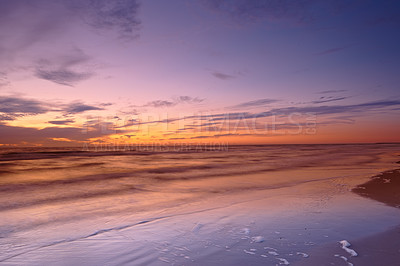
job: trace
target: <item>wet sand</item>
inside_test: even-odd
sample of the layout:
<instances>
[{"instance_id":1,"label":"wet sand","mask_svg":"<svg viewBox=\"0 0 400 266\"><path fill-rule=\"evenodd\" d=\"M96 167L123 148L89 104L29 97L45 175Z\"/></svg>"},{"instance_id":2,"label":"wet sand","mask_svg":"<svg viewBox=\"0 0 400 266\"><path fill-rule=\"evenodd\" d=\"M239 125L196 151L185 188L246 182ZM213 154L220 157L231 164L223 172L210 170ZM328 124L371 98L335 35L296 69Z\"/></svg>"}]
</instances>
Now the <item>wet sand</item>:
<instances>
[{"instance_id":1,"label":"wet sand","mask_svg":"<svg viewBox=\"0 0 400 266\"><path fill-rule=\"evenodd\" d=\"M298 261L292 265L351 265L347 263L352 263L354 265L372 266L383 265L399 265L400 259L400 226L395 228L372 236L349 241L351 244L350 248L356 251L358 255L354 257L342 249L340 243L330 243L316 248L309 253L310 257L306 260ZM347 258L347 262L343 258Z\"/></svg>"},{"instance_id":2,"label":"wet sand","mask_svg":"<svg viewBox=\"0 0 400 266\"><path fill-rule=\"evenodd\" d=\"M310 258L306 261L298 261L295 265L361 265L369 266L382 265L399 265L400 261L400 224L398 226L380 233L367 237L350 240L351 246L349 247L357 252L357 256L352 256L341 247L340 243L330 243L316 248L310 252ZM394 170L386 171L378 175L374 176L371 180L352 189L352 191L364 197L372 199L393 207L400 208L400 168Z\"/></svg>"},{"instance_id":3,"label":"wet sand","mask_svg":"<svg viewBox=\"0 0 400 266\"><path fill-rule=\"evenodd\" d=\"M149 153L145 155L129 152L125 154L100 153L95 156L63 152L52 158L42 153L5 155L0 165L9 172L1 174L0 191L0 265L238 265L350 265L396 265L398 254L400 210L394 197L399 189L398 171L394 162L398 161L399 145L307 145L303 146L287 146L235 147L226 152ZM359 256L351 257L337 242L347 239ZM372 179L379 172L384 173Z\"/></svg>"},{"instance_id":4,"label":"wet sand","mask_svg":"<svg viewBox=\"0 0 400 266\"><path fill-rule=\"evenodd\" d=\"M396 207L400 207L400 169L394 169L396 170L388 171L384 172L374 177L366 183L355 187L352 191L362 196L370 198L384 203L390 206Z\"/></svg>"}]
</instances>

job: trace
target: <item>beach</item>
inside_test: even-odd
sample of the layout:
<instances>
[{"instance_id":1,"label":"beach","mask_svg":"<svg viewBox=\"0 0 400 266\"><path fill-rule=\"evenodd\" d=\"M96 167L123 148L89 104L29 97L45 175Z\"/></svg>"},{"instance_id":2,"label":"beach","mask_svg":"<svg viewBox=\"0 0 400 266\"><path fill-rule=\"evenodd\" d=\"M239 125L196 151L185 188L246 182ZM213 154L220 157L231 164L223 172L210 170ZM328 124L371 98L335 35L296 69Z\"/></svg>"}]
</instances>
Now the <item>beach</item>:
<instances>
[{"instance_id":1,"label":"beach","mask_svg":"<svg viewBox=\"0 0 400 266\"><path fill-rule=\"evenodd\" d=\"M193 0L146 1L136 0L0 0L0 266L237 266L280 265L400 266L400 18L400 1L375 1Z\"/></svg>"},{"instance_id":2,"label":"beach","mask_svg":"<svg viewBox=\"0 0 400 266\"><path fill-rule=\"evenodd\" d=\"M219 150L170 150L156 151L139 149L126 151L81 151L75 148L47 149L3 150L0 159L1 168L0 181L0 265L245 265L374 265L394 265L399 259L399 226L400 222L399 197L399 144L348 144L344 145L280 145L232 146ZM342 247L341 240L349 242L356 256Z\"/></svg>"},{"instance_id":3,"label":"beach","mask_svg":"<svg viewBox=\"0 0 400 266\"><path fill-rule=\"evenodd\" d=\"M357 250L357 256L351 258L349 261L355 265L394 265L400 261L400 226L398 225L389 229L371 236L358 238L351 242L353 248ZM400 169L386 171L373 177L368 181L353 188L352 191L357 193L365 197L377 200L389 206L400 207ZM346 258L346 253L338 243L330 243L313 251L309 261L300 263L299 265L330 265L333 261L333 257L338 255ZM329 260L326 258L332 258Z\"/></svg>"}]
</instances>

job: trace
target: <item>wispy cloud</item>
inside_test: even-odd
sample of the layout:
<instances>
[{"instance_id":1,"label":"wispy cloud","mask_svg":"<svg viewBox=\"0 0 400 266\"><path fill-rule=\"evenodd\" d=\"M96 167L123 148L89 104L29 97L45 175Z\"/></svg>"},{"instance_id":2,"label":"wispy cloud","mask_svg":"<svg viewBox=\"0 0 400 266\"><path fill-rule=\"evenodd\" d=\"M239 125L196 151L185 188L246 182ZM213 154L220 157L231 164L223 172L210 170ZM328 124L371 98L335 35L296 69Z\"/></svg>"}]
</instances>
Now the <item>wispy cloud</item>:
<instances>
[{"instance_id":1,"label":"wispy cloud","mask_svg":"<svg viewBox=\"0 0 400 266\"><path fill-rule=\"evenodd\" d=\"M43 37L50 33L55 33L62 34L62 30L68 27L69 22L77 22L84 23L90 27L97 30L117 31L118 36L126 38L137 36L139 27L141 23L138 17L140 6L138 0L116 0L112 1L102 0L71 0L65 1L37 0L34 2L27 0L18 0L16 1L0 1L0 16L10 22L20 26L20 18L14 14L23 15L25 20L29 20L30 24L23 24L29 28L27 33L31 32L33 34L26 34L26 40L24 43L28 45L39 40Z\"/></svg>"},{"instance_id":2,"label":"wispy cloud","mask_svg":"<svg viewBox=\"0 0 400 266\"><path fill-rule=\"evenodd\" d=\"M400 105L400 100L382 100L380 101L376 101L357 104L349 105L315 106L297 107L293 107L281 108L273 109L267 112L260 113L257 115L261 115L282 114L286 114L298 112L301 113L314 113L322 115L327 114L335 114L368 112L373 111L384 108L391 107L395 107Z\"/></svg>"},{"instance_id":3,"label":"wispy cloud","mask_svg":"<svg viewBox=\"0 0 400 266\"><path fill-rule=\"evenodd\" d=\"M36 77L50 81L59 84L64 85L71 86L79 82L88 79L95 74L88 70L83 71L80 69L85 68L89 69L90 68L84 65L89 62L91 58L82 51L81 49L75 48L67 54L63 56L59 56L52 59L43 59L39 60L34 73Z\"/></svg>"},{"instance_id":4,"label":"wispy cloud","mask_svg":"<svg viewBox=\"0 0 400 266\"><path fill-rule=\"evenodd\" d=\"M336 93L347 92L347 90L342 89L340 90L329 90L318 92L321 94L327 94Z\"/></svg>"},{"instance_id":5,"label":"wispy cloud","mask_svg":"<svg viewBox=\"0 0 400 266\"><path fill-rule=\"evenodd\" d=\"M397 108L400 104L400 100L383 100L379 101L376 101L350 105L338 105L306 106L297 106L277 108L270 109L269 111L255 113L251 112L242 112L220 113L215 114L191 116L185 117L185 119L193 119L195 120L212 122L219 121L227 121L242 120L275 116L278 115L289 115L293 113L314 113L317 115L344 114L355 117L357 115L380 110L387 108Z\"/></svg>"},{"instance_id":6,"label":"wispy cloud","mask_svg":"<svg viewBox=\"0 0 400 266\"><path fill-rule=\"evenodd\" d=\"M318 104L330 102L343 100L349 98L347 97L322 97L318 100L310 102L314 104Z\"/></svg>"},{"instance_id":7,"label":"wispy cloud","mask_svg":"<svg viewBox=\"0 0 400 266\"><path fill-rule=\"evenodd\" d=\"M248 108L252 108L264 106L269 105L273 103L279 102L279 100L273 99L257 99L259 100L255 100L241 103L230 107L231 108L235 109Z\"/></svg>"},{"instance_id":8,"label":"wispy cloud","mask_svg":"<svg viewBox=\"0 0 400 266\"><path fill-rule=\"evenodd\" d=\"M316 53L318 55L324 55L338 52L350 47L350 45L346 45L348 46L344 46L332 48Z\"/></svg>"},{"instance_id":9,"label":"wispy cloud","mask_svg":"<svg viewBox=\"0 0 400 266\"><path fill-rule=\"evenodd\" d=\"M55 70L51 70L37 69L35 73L35 75L39 78L47 80L63 85L71 86L79 82L87 79L91 77L93 75L90 73L80 73L70 70L65 69Z\"/></svg>"},{"instance_id":10,"label":"wispy cloud","mask_svg":"<svg viewBox=\"0 0 400 266\"><path fill-rule=\"evenodd\" d=\"M34 115L42 114L50 112L60 112L66 114L75 114L82 113L88 111L104 110L108 104L91 105L84 103L80 102L64 103L59 102L49 103L48 101L44 101L40 100L14 96L0 96L0 120L14 120L21 116ZM54 125L58 122L52 121Z\"/></svg>"},{"instance_id":11,"label":"wispy cloud","mask_svg":"<svg viewBox=\"0 0 400 266\"><path fill-rule=\"evenodd\" d=\"M2 120L14 120L17 116L30 115L42 114L47 112L51 110L51 106L49 104L33 99L22 98L16 97L0 96L0 113L3 113L1 117Z\"/></svg>"},{"instance_id":12,"label":"wispy cloud","mask_svg":"<svg viewBox=\"0 0 400 266\"><path fill-rule=\"evenodd\" d=\"M232 75L231 75L216 71L215 71L211 73L214 77L222 80L227 80L232 79L237 77Z\"/></svg>"},{"instance_id":13,"label":"wispy cloud","mask_svg":"<svg viewBox=\"0 0 400 266\"><path fill-rule=\"evenodd\" d=\"M188 116L181 118L171 118L167 119L134 123L137 124L149 124L170 123L183 120L188 121L188 120L197 121L192 124L186 125L187 127L177 130L180 131L190 130L194 129L201 128L207 131L221 131L219 122L224 123L238 121L243 121L251 119L256 119L280 116L289 116L292 114L301 114L330 115L337 115L342 118L331 121L340 121L337 123L342 123L345 119L347 124L350 121L354 121L355 118L369 113L369 114L389 108L392 110L396 110L400 105L400 100L382 100L380 101L369 102L350 105L331 105L309 106L297 106L274 108L264 112L234 112L210 114Z\"/></svg>"},{"instance_id":14,"label":"wispy cloud","mask_svg":"<svg viewBox=\"0 0 400 266\"><path fill-rule=\"evenodd\" d=\"M75 120L69 119L65 120L58 120L48 121L48 123L58 125L65 125L70 124L75 122Z\"/></svg>"},{"instance_id":15,"label":"wispy cloud","mask_svg":"<svg viewBox=\"0 0 400 266\"><path fill-rule=\"evenodd\" d=\"M97 29L104 30L116 30L121 38L133 38L137 36L137 30L141 23L138 17L138 13L140 6L139 2L136 0L112 0L114 1L102 0L91 1L85 0L72 0L65 3L73 11L81 15L87 24Z\"/></svg>"},{"instance_id":16,"label":"wispy cloud","mask_svg":"<svg viewBox=\"0 0 400 266\"><path fill-rule=\"evenodd\" d=\"M308 21L312 21L313 17L312 7L316 1L309 0L305 1L275 0L246 1L240 0L227 1L219 0L204 0L201 1L206 8L212 11L227 15L234 21L241 23L250 23L265 20L274 22L281 21L287 21L297 23L303 23Z\"/></svg>"},{"instance_id":17,"label":"wispy cloud","mask_svg":"<svg viewBox=\"0 0 400 266\"><path fill-rule=\"evenodd\" d=\"M171 107L175 106L179 104L194 104L203 102L204 100L197 97L183 96L178 96L171 100L157 100L151 101L143 105L138 106L134 104L134 107L149 107L160 108Z\"/></svg>"},{"instance_id":18,"label":"wispy cloud","mask_svg":"<svg viewBox=\"0 0 400 266\"><path fill-rule=\"evenodd\" d=\"M197 97L184 96L180 96L175 98L175 102L180 103L200 103L204 101L205 100Z\"/></svg>"},{"instance_id":19,"label":"wispy cloud","mask_svg":"<svg viewBox=\"0 0 400 266\"><path fill-rule=\"evenodd\" d=\"M96 106L85 104L81 102L76 102L69 104L62 108L63 111L70 114L74 114L81 113L87 111L100 110L104 110L104 108Z\"/></svg>"},{"instance_id":20,"label":"wispy cloud","mask_svg":"<svg viewBox=\"0 0 400 266\"><path fill-rule=\"evenodd\" d=\"M68 65L68 59L75 59L75 55L67 52L63 58L54 55L55 51L69 51L73 45L79 45L80 38L73 29L78 27L89 34L99 33L107 38L114 38L128 40L134 39L139 35L140 23L138 16L140 6L137 0L116 0L112 1L102 0L69 0L65 1L39 0L32 1L26 0L18 0L14 1L0 1L0 31L3 35L0 39L0 70L6 74L17 70L23 72L34 68L32 72L34 76L59 84L72 86L93 76L92 66L87 67L84 62L72 62ZM0 87L9 83L3 79L4 75L0 75Z\"/></svg>"},{"instance_id":21,"label":"wispy cloud","mask_svg":"<svg viewBox=\"0 0 400 266\"><path fill-rule=\"evenodd\" d=\"M42 129L23 127L10 126L2 124L0 124L0 138L2 144L10 144L33 143L49 143L53 139L65 139L75 141L85 141L91 138L102 137L114 133L123 133L126 131L120 130L115 130L111 132L104 131L100 126L96 127L92 127L91 130L83 131L82 128L74 127L66 127L62 128L58 127L49 127Z\"/></svg>"},{"instance_id":22,"label":"wispy cloud","mask_svg":"<svg viewBox=\"0 0 400 266\"><path fill-rule=\"evenodd\" d=\"M0 59L5 60L9 63L22 52L41 41L47 41L51 39L56 35L62 33L68 25L66 18L73 19L67 12L63 11L60 4L61 2L41 0L34 1L24 0L16 1L0 1L0 19L1 17L0 29L3 34L7 34L8 38L0 38Z\"/></svg>"},{"instance_id":23,"label":"wispy cloud","mask_svg":"<svg viewBox=\"0 0 400 266\"><path fill-rule=\"evenodd\" d=\"M202 136L196 136L189 138L192 139L199 139L210 138L214 136L204 136L200 135Z\"/></svg>"},{"instance_id":24,"label":"wispy cloud","mask_svg":"<svg viewBox=\"0 0 400 266\"><path fill-rule=\"evenodd\" d=\"M17 116L21 116L22 115L17 115L13 114L13 115L4 114L0 114L0 124L2 120L3 121L11 121L15 120Z\"/></svg>"},{"instance_id":25,"label":"wispy cloud","mask_svg":"<svg viewBox=\"0 0 400 266\"><path fill-rule=\"evenodd\" d=\"M164 100L157 100L149 102L142 106L147 107L153 107L157 108L162 107L171 107L176 105L176 103L172 101Z\"/></svg>"},{"instance_id":26,"label":"wispy cloud","mask_svg":"<svg viewBox=\"0 0 400 266\"><path fill-rule=\"evenodd\" d=\"M9 84L9 82L7 78L7 74L5 72L1 72L0 70L0 88L5 86Z\"/></svg>"}]
</instances>

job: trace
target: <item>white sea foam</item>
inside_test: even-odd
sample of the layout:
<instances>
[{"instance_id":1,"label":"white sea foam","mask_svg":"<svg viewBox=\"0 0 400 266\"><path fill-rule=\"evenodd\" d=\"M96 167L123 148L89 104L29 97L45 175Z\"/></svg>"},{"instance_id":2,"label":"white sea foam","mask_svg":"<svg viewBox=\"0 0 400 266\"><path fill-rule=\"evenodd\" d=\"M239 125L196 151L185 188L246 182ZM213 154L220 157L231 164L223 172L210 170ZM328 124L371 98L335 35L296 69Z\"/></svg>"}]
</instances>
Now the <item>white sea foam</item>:
<instances>
[{"instance_id":1,"label":"white sea foam","mask_svg":"<svg viewBox=\"0 0 400 266\"><path fill-rule=\"evenodd\" d=\"M334 256L342 259L346 262L347 262L348 266L354 266L352 263L348 262L348 259L346 257L338 255L339 254L335 254Z\"/></svg>"},{"instance_id":2,"label":"white sea foam","mask_svg":"<svg viewBox=\"0 0 400 266\"><path fill-rule=\"evenodd\" d=\"M348 248L352 245L346 240L343 240L338 242L342 245L342 249L343 249L347 252L352 256L358 256L357 252L355 250Z\"/></svg>"},{"instance_id":3,"label":"white sea foam","mask_svg":"<svg viewBox=\"0 0 400 266\"><path fill-rule=\"evenodd\" d=\"M277 251L277 249L270 247L264 247L264 249L273 250L273 251Z\"/></svg>"},{"instance_id":4,"label":"white sea foam","mask_svg":"<svg viewBox=\"0 0 400 266\"><path fill-rule=\"evenodd\" d=\"M251 255L255 255L256 253L251 251L245 250L243 250L244 252Z\"/></svg>"},{"instance_id":5,"label":"white sea foam","mask_svg":"<svg viewBox=\"0 0 400 266\"><path fill-rule=\"evenodd\" d=\"M264 237L262 236L254 236L256 237L252 237L251 240L256 243L261 243L265 241Z\"/></svg>"},{"instance_id":6,"label":"white sea foam","mask_svg":"<svg viewBox=\"0 0 400 266\"><path fill-rule=\"evenodd\" d=\"M170 262L167 258L163 257L161 257L157 258L161 261L165 262L166 263L170 263Z\"/></svg>"},{"instance_id":7,"label":"white sea foam","mask_svg":"<svg viewBox=\"0 0 400 266\"><path fill-rule=\"evenodd\" d=\"M248 228L243 228L242 231L244 234L249 235L250 233L250 229Z\"/></svg>"},{"instance_id":8,"label":"white sea foam","mask_svg":"<svg viewBox=\"0 0 400 266\"><path fill-rule=\"evenodd\" d=\"M298 252L295 254L303 256L304 258L308 258L310 256L307 254L302 252Z\"/></svg>"},{"instance_id":9,"label":"white sea foam","mask_svg":"<svg viewBox=\"0 0 400 266\"><path fill-rule=\"evenodd\" d=\"M190 251L190 249L186 247L173 247L176 249L182 251Z\"/></svg>"},{"instance_id":10,"label":"white sea foam","mask_svg":"<svg viewBox=\"0 0 400 266\"><path fill-rule=\"evenodd\" d=\"M280 261L279 264L284 265L289 265L290 264L286 259L282 258L276 258Z\"/></svg>"},{"instance_id":11,"label":"white sea foam","mask_svg":"<svg viewBox=\"0 0 400 266\"><path fill-rule=\"evenodd\" d=\"M280 255L276 252L274 251L273 251L268 251L268 254L276 256Z\"/></svg>"}]
</instances>

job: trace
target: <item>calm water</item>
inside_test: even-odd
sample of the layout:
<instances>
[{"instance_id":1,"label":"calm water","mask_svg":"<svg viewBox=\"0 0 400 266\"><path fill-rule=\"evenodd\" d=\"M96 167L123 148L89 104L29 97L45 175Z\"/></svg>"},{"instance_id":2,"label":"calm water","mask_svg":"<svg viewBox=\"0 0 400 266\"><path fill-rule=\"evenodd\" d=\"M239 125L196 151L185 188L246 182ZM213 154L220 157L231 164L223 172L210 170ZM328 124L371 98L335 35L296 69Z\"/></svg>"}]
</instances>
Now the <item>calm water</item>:
<instances>
[{"instance_id":1,"label":"calm water","mask_svg":"<svg viewBox=\"0 0 400 266\"><path fill-rule=\"evenodd\" d=\"M400 146L393 144L373 144L369 145L281 145L259 146L232 146L209 150L173 150L153 151L144 149L125 151L84 151L74 148L0 148L0 261L4 261L55 243L61 243L94 236L115 229L119 230L138 224L176 215L183 215L202 211L206 208L226 208L247 200L249 195L257 195L258 199L285 188L292 188L291 196L284 196L288 199L285 204L293 204L297 196L308 195L302 185L324 182L335 188L336 192L343 188L348 191L349 186L356 184L381 171L394 168L393 163L400 152ZM324 204L328 200L329 194L312 201L316 204Z\"/></svg>"}]
</instances>

